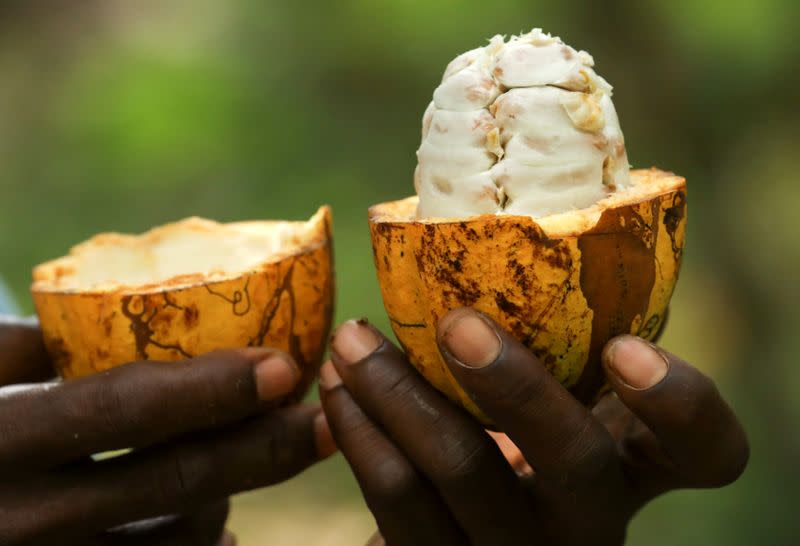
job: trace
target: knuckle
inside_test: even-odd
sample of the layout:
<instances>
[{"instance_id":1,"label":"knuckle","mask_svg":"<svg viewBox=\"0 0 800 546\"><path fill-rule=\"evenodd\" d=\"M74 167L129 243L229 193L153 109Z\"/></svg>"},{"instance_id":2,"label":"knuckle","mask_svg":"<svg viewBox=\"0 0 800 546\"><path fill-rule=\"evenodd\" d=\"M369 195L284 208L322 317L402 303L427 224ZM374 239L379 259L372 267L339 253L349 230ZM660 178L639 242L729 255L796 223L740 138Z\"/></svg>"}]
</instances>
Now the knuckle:
<instances>
[{"instance_id":1,"label":"knuckle","mask_svg":"<svg viewBox=\"0 0 800 546\"><path fill-rule=\"evenodd\" d=\"M725 476L725 485L732 483L742 476L748 464L750 456L750 449L748 444L744 441L744 445L737 455L728 466Z\"/></svg>"},{"instance_id":2,"label":"knuckle","mask_svg":"<svg viewBox=\"0 0 800 546\"><path fill-rule=\"evenodd\" d=\"M417 497L420 487L418 476L411 466L407 462L395 457L388 457L375 465L366 481L370 499L370 504L382 511L390 511L405 507Z\"/></svg>"},{"instance_id":3,"label":"knuckle","mask_svg":"<svg viewBox=\"0 0 800 546\"><path fill-rule=\"evenodd\" d=\"M440 482L446 485L451 484L459 484L482 473L490 453L486 443L471 441L451 441L447 440L440 445L432 464L434 474Z\"/></svg>"},{"instance_id":4,"label":"knuckle","mask_svg":"<svg viewBox=\"0 0 800 546\"><path fill-rule=\"evenodd\" d=\"M284 420L279 418L271 418L266 421L263 434L260 443L260 450L265 466L271 467L275 467L280 465L283 459L282 454L286 451L281 449L281 446L291 445L288 438L289 434L288 426Z\"/></svg>"},{"instance_id":5,"label":"knuckle","mask_svg":"<svg viewBox=\"0 0 800 546\"><path fill-rule=\"evenodd\" d=\"M352 438L356 443L360 439L369 436L373 429L373 424L360 408L354 404L346 404L332 409L326 408L326 414L328 418L334 434L339 439Z\"/></svg>"},{"instance_id":6,"label":"knuckle","mask_svg":"<svg viewBox=\"0 0 800 546\"><path fill-rule=\"evenodd\" d=\"M168 397L169 403L174 404L177 413L190 412L199 425L213 427L234 418L243 417L256 400L254 381L250 366L246 359L234 351L215 351L197 359L175 362L168 366L161 366L164 374L169 374L161 388L174 389L184 394L180 398Z\"/></svg>"},{"instance_id":7,"label":"knuckle","mask_svg":"<svg viewBox=\"0 0 800 546\"><path fill-rule=\"evenodd\" d=\"M724 487L738 480L744 472L749 461L750 453L750 449L749 444L743 432L744 431L738 430L734 438L725 443L725 453L714 465L716 471L713 485L717 487Z\"/></svg>"},{"instance_id":8,"label":"knuckle","mask_svg":"<svg viewBox=\"0 0 800 546\"><path fill-rule=\"evenodd\" d=\"M202 450L176 448L167 453L156 463L151 478L152 498L164 512L187 510L196 506L209 497L214 496L221 483L218 473L225 463L224 459L213 446L209 446Z\"/></svg>"},{"instance_id":9,"label":"knuckle","mask_svg":"<svg viewBox=\"0 0 800 546\"><path fill-rule=\"evenodd\" d=\"M675 411L669 418L676 458L681 471L692 485L705 487L722 487L736 481L743 473L748 463L750 450L746 435L739 422L725 402L713 381L704 375L699 374L690 381L687 381L677 399L680 403Z\"/></svg>"},{"instance_id":10,"label":"knuckle","mask_svg":"<svg viewBox=\"0 0 800 546\"><path fill-rule=\"evenodd\" d=\"M138 427L139 421L135 411L132 411L130 406L125 399L126 380L124 375L118 374L107 384L98 388L93 388L92 398L94 398L96 407L94 409L101 419L110 434L115 436Z\"/></svg>"},{"instance_id":11,"label":"knuckle","mask_svg":"<svg viewBox=\"0 0 800 546\"><path fill-rule=\"evenodd\" d=\"M259 428L260 434L260 442L259 449L263 472L277 476L288 478L315 458L315 449L309 433L303 426L298 426L298 422L278 414L267 417ZM263 477L262 472L257 473Z\"/></svg>"},{"instance_id":12,"label":"knuckle","mask_svg":"<svg viewBox=\"0 0 800 546\"><path fill-rule=\"evenodd\" d=\"M212 374L204 380L192 381L200 411L198 416L204 425L213 427L219 424L221 420L221 416L226 413L229 409L228 397L225 396L225 387L220 377L216 374ZM188 374L193 373L189 370Z\"/></svg>"},{"instance_id":13,"label":"knuckle","mask_svg":"<svg viewBox=\"0 0 800 546\"><path fill-rule=\"evenodd\" d=\"M28 415L12 408L0 408L0 413L3 417L0 421L0 442L0 475L5 479L19 471L21 466L25 467L25 463L19 455L28 451L31 444L31 421Z\"/></svg>"},{"instance_id":14,"label":"knuckle","mask_svg":"<svg viewBox=\"0 0 800 546\"><path fill-rule=\"evenodd\" d=\"M407 370L403 370L403 372L391 378L385 383L381 397L385 404L395 405L401 403L408 398L409 393L413 392L416 389L415 380L418 379Z\"/></svg>"},{"instance_id":15,"label":"knuckle","mask_svg":"<svg viewBox=\"0 0 800 546\"><path fill-rule=\"evenodd\" d=\"M560 452L563 467L567 470L561 481L577 483L605 474L612 468L618 465L618 456L617 447L612 437L601 430L598 424L589 413L582 423L574 428L570 427L569 430L578 431L566 439L564 446Z\"/></svg>"},{"instance_id":16,"label":"knuckle","mask_svg":"<svg viewBox=\"0 0 800 546\"><path fill-rule=\"evenodd\" d=\"M154 489L154 500L167 511L176 510L183 510L191 505L192 495L187 477L194 475L197 480L197 476L187 468L188 463L184 455L178 451L170 454L161 462L155 466L155 472L152 478ZM191 471L197 471L194 467Z\"/></svg>"},{"instance_id":17,"label":"knuckle","mask_svg":"<svg viewBox=\"0 0 800 546\"><path fill-rule=\"evenodd\" d=\"M547 378L543 370L534 369L530 373L525 374L520 377L516 376L507 378L501 385L496 397L504 406L529 408L538 401L546 399L545 395L547 388Z\"/></svg>"}]
</instances>

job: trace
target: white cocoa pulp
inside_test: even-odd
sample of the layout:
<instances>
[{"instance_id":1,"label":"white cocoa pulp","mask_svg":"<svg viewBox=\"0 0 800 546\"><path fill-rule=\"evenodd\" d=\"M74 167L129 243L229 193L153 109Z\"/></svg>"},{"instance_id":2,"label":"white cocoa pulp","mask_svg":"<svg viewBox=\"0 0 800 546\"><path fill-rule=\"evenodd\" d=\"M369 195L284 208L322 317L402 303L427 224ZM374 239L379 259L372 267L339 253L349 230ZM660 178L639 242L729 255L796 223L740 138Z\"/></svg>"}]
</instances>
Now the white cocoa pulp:
<instances>
[{"instance_id":1,"label":"white cocoa pulp","mask_svg":"<svg viewBox=\"0 0 800 546\"><path fill-rule=\"evenodd\" d=\"M542 217L588 207L616 191L630 187L629 166L622 132L611 98L612 87L593 70L594 61L588 53L576 50L538 28L528 33L505 40L502 36L493 36L488 45L459 55L449 65L423 117L422 138L415 175L415 186L419 199L417 217L466 217L483 214L509 214Z\"/></svg>"}]
</instances>

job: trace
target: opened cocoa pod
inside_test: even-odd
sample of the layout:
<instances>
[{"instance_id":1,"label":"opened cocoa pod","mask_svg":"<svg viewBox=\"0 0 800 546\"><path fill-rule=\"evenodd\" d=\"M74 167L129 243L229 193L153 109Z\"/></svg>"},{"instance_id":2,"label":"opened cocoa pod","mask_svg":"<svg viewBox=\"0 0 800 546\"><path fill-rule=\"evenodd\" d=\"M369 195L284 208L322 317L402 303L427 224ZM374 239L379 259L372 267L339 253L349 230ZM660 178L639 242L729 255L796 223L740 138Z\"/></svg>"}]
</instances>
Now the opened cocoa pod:
<instances>
[{"instance_id":1,"label":"opened cocoa pod","mask_svg":"<svg viewBox=\"0 0 800 546\"><path fill-rule=\"evenodd\" d=\"M174 360L188 358L218 349L260 346L280 349L292 355L304 373L295 395L300 398L316 376L331 325L334 297L330 208L322 207L308 222L258 221L223 224L197 217L158 227L142 235L100 234L73 248L68 255L34 268L32 292L46 346L60 374L66 378L84 376L135 360Z\"/></svg>"},{"instance_id":2,"label":"opened cocoa pod","mask_svg":"<svg viewBox=\"0 0 800 546\"><path fill-rule=\"evenodd\" d=\"M507 41L498 36L482 47L458 56L448 67L424 116L415 180L417 196L371 207L369 219L375 261L385 306L395 333L411 361L428 381L487 424L492 424L452 377L437 347L436 330L439 320L454 307L470 306L488 315L532 350L547 369L579 400L591 405L604 389L605 381L600 362L602 347L614 336L628 333L651 339L660 328L679 273L685 240L687 198L685 178L659 170L630 170L619 121L611 101L611 86L594 72L592 57L537 29Z\"/></svg>"}]
</instances>

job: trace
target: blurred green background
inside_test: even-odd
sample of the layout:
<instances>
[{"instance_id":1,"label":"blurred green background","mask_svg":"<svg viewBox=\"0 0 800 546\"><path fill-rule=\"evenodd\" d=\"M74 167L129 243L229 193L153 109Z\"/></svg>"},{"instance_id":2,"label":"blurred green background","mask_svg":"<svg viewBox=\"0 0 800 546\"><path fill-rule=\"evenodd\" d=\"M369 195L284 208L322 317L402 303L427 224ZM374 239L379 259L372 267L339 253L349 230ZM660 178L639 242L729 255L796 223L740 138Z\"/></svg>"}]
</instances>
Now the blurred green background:
<instances>
[{"instance_id":1,"label":"blurred green background","mask_svg":"<svg viewBox=\"0 0 800 546\"><path fill-rule=\"evenodd\" d=\"M690 188L690 223L685 264L663 344L713 375L746 424L754 451L743 479L722 491L675 492L651 504L634 520L631 545L709 544L714 545L797 544L800 527L800 364L797 353L800 318L800 151L797 70L800 48L794 34L800 14L796 0L613 0L598 2L525 0L280 2L275 0L93 1L4 0L0 5L0 269L27 313L33 310L27 292L31 266L64 253L69 246L101 230L140 231L153 225L195 214L223 220L254 218L307 218L321 202L334 206L339 299L336 319L365 315L383 328L387 327L373 270L366 223L366 206L410 194L422 113L448 60L497 33L517 33L538 26L595 55L599 72L612 83L632 162L639 167L655 165L687 176ZM231 524L244 544L359 544L374 526L340 455L285 485L237 498Z\"/></svg>"}]
</instances>

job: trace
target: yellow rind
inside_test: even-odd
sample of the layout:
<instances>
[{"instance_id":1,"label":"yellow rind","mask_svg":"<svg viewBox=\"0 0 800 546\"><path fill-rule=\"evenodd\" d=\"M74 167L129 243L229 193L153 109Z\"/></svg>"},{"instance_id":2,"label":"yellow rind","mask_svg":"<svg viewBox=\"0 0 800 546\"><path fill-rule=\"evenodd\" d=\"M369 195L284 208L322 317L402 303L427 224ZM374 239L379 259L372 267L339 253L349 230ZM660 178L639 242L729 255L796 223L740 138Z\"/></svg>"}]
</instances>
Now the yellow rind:
<instances>
[{"instance_id":1,"label":"yellow rind","mask_svg":"<svg viewBox=\"0 0 800 546\"><path fill-rule=\"evenodd\" d=\"M260 264L251 270L221 281L207 282L197 279L187 284L185 277L171 287L169 282L158 285L97 291L63 291L48 289L42 282L34 282L32 293L46 346L60 375L65 378L81 377L136 360L179 360L219 349L259 346L276 348L292 354L304 374L294 396L301 397L317 374L331 325L334 300L334 274L333 270L330 209L323 206L315 217L311 242L294 254Z\"/></svg>"},{"instance_id":2,"label":"yellow rind","mask_svg":"<svg viewBox=\"0 0 800 546\"><path fill-rule=\"evenodd\" d=\"M633 177L656 188L659 193L626 203L612 204L598 213L596 225L576 232L549 234L531 217L487 215L460 220L416 220L408 214L413 208L414 199L381 204L370 208L370 226L375 262L385 307L396 335L414 365L431 384L491 426L490 421L455 381L438 351L435 326L449 310L469 305L487 314L531 349L549 371L579 399L590 405L606 385L599 361L602 347L613 336L629 332L650 339L657 333L678 277L685 237L686 211L686 180L658 170L632 171Z\"/></svg>"}]
</instances>

